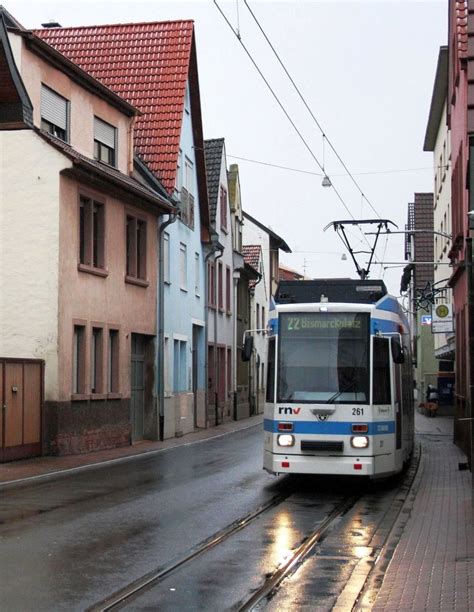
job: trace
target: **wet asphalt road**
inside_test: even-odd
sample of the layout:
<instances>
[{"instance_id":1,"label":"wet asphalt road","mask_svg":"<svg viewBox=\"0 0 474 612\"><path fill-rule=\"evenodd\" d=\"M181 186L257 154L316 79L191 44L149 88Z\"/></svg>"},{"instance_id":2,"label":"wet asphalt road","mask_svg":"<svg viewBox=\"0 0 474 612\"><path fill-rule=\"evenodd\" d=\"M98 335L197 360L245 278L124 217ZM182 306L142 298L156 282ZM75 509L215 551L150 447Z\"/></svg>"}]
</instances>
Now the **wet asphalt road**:
<instances>
[{"instance_id":1,"label":"wet asphalt road","mask_svg":"<svg viewBox=\"0 0 474 612\"><path fill-rule=\"evenodd\" d=\"M2 611L84 610L151 571L165 567L214 534L288 488L288 477L271 477L262 470L262 430L258 426L232 434L149 456L21 489L0 492L0 599ZM294 547L303 540L347 493L347 483L338 483L331 479L297 479L294 494L223 544L188 564L126 606L129 610L233 610L261 584L265 575L273 572ZM270 609L309 609L318 602L318 609L329 609L361 556L372 557L375 530L384 521L396 493L392 486L361 491L359 483L353 493L363 494L361 500L328 535L313 557L290 579L285 582L269 605Z\"/></svg>"},{"instance_id":2,"label":"wet asphalt road","mask_svg":"<svg viewBox=\"0 0 474 612\"><path fill-rule=\"evenodd\" d=\"M2 611L59 610L82 610L154 568L165 565L195 545L273 496L281 479L273 478L262 471L262 427L255 427L234 434L108 467L25 488L0 492L0 599Z\"/></svg>"}]
</instances>

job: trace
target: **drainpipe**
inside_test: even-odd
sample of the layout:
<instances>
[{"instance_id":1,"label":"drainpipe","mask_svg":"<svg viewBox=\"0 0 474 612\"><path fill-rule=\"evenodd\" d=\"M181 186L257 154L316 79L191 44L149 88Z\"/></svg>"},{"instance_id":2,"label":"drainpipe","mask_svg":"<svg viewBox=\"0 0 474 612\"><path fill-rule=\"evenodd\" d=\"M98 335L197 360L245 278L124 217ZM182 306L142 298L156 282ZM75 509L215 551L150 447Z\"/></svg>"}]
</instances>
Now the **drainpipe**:
<instances>
[{"instance_id":1,"label":"drainpipe","mask_svg":"<svg viewBox=\"0 0 474 612\"><path fill-rule=\"evenodd\" d=\"M216 306L214 317L214 375L215 387L214 391L215 397L215 426L219 425L218 412L218 390L219 388L217 382L218 369L217 348L217 341L218 337L217 333L218 325L217 327L218 313L218 294L217 290L218 286L218 279L217 268L216 266L214 277L215 286ZM223 248L219 252L216 248L214 262L216 265L217 260L222 257L223 253Z\"/></svg>"},{"instance_id":2,"label":"drainpipe","mask_svg":"<svg viewBox=\"0 0 474 612\"><path fill-rule=\"evenodd\" d=\"M157 392L159 412L159 440L164 441L164 347L164 259L163 255L164 251L163 245L164 241L164 231L168 226L176 221L179 213L175 213L159 226L158 230L159 254L159 263L158 304L158 365L157 388Z\"/></svg>"}]
</instances>

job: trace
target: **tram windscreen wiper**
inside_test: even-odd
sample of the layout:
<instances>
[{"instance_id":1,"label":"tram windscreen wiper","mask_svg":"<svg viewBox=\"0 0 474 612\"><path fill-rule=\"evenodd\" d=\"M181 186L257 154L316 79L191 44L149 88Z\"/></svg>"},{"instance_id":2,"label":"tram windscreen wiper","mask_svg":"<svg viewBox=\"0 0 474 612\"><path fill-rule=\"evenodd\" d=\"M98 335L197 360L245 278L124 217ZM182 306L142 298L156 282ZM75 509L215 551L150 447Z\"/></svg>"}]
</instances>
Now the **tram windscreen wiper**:
<instances>
[{"instance_id":1,"label":"tram windscreen wiper","mask_svg":"<svg viewBox=\"0 0 474 612\"><path fill-rule=\"evenodd\" d=\"M336 399L342 395L343 391L339 391L335 393L325 402L329 404L335 402Z\"/></svg>"}]
</instances>

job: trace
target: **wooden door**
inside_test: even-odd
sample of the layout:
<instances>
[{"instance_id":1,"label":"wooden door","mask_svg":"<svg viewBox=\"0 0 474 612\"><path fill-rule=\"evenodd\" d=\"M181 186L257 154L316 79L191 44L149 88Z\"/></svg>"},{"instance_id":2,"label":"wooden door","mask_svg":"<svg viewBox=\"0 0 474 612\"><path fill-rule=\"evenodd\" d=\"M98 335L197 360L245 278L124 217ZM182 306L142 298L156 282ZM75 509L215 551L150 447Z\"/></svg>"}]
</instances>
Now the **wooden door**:
<instances>
[{"instance_id":1,"label":"wooden door","mask_svg":"<svg viewBox=\"0 0 474 612\"><path fill-rule=\"evenodd\" d=\"M43 362L31 360L11 359L0 360L0 400L2 411L0 422L0 460L6 461L19 459L41 455L42 416L43 396Z\"/></svg>"}]
</instances>

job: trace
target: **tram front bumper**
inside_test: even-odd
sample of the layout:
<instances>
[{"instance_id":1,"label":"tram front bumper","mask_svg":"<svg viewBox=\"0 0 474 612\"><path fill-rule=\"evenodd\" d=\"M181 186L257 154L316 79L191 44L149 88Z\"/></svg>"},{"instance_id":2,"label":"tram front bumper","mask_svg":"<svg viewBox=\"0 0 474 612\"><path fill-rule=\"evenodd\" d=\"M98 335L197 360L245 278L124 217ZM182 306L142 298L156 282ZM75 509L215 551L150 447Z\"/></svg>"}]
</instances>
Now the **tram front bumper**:
<instances>
[{"instance_id":1,"label":"tram front bumper","mask_svg":"<svg viewBox=\"0 0 474 612\"><path fill-rule=\"evenodd\" d=\"M264 451L264 469L270 473L275 474L282 474L286 473L303 474L340 475L369 476L374 476L374 457L368 456L314 456L275 454L268 451Z\"/></svg>"}]
</instances>

